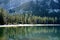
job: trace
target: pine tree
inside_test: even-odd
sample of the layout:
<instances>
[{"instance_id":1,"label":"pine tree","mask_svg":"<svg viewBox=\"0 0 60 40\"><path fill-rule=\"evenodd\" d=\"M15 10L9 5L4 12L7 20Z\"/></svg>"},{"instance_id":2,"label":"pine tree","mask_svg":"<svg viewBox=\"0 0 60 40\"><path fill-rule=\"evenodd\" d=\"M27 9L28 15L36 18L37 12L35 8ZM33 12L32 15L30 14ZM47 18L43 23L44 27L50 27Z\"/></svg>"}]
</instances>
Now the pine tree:
<instances>
[{"instance_id":1,"label":"pine tree","mask_svg":"<svg viewBox=\"0 0 60 40\"><path fill-rule=\"evenodd\" d=\"M4 25L4 21L3 14L3 9L1 7L0 12L0 25Z\"/></svg>"}]
</instances>

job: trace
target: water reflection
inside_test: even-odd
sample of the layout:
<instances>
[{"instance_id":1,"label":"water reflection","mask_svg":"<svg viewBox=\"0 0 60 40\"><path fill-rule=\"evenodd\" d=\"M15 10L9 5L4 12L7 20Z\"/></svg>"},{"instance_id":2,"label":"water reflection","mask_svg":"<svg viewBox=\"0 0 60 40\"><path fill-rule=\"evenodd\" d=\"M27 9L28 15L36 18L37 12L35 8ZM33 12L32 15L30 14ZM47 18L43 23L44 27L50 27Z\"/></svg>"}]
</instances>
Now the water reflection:
<instances>
[{"instance_id":1,"label":"water reflection","mask_svg":"<svg viewBox=\"0 0 60 40\"><path fill-rule=\"evenodd\" d=\"M20 28L16 27L15 28L13 27L11 28L5 28L5 33L7 40L60 40L60 27L18 27Z\"/></svg>"}]
</instances>

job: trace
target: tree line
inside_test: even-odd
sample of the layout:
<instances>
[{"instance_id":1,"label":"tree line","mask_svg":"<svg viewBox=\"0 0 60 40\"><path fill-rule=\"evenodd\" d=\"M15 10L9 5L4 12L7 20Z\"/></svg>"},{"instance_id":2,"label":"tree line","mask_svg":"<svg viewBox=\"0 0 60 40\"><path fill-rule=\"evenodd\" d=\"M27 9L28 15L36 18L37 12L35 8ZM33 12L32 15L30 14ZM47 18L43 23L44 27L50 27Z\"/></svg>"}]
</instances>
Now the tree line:
<instances>
[{"instance_id":1,"label":"tree line","mask_svg":"<svg viewBox=\"0 0 60 40\"><path fill-rule=\"evenodd\" d=\"M19 13L9 13L5 10L4 9L0 9L0 25L9 24L51 24L58 23L57 20L58 22L58 18L56 17L48 17L44 16L44 17L33 15L31 14L33 13L28 13L30 12L21 14Z\"/></svg>"}]
</instances>

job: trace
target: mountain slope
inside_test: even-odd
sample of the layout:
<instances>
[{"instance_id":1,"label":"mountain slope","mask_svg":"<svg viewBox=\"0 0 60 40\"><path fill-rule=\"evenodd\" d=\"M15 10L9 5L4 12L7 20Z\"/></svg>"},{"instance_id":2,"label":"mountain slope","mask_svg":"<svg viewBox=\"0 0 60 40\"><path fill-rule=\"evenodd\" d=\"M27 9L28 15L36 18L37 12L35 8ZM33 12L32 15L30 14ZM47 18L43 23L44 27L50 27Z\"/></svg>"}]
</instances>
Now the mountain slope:
<instances>
[{"instance_id":1,"label":"mountain slope","mask_svg":"<svg viewBox=\"0 0 60 40\"><path fill-rule=\"evenodd\" d=\"M23 3L17 7L15 7L9 10L10 13L17 12L17 13L21 13L26 12L24 13L29 12L30 12L35 15L44 16L49 16L50 15L51 16L55 15L56 16L58 16L59 12L60 14L59 10L60 12L60 5L59 0L57 3L56 0L41 0L43 1L39 0L34 0L36 1L30 1ZM57 14L57 15L56 15L56 14Z\"/></svg>"}]
</instances>

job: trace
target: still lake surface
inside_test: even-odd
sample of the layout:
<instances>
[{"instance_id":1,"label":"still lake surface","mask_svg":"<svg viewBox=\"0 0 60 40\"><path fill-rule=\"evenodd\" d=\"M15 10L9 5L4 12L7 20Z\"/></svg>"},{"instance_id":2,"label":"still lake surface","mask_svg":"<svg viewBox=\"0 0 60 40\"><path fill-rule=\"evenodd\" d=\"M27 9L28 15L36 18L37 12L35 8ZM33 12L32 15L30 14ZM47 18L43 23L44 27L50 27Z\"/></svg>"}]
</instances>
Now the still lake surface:
<instances>
[{"instance_id":1,"label":"still lake surface","mask_svg":"<svg viewBox=\"0 0 60 40\"><path fill-rule=\"evenodd\" d=\"M17 27L13 28L15 27L9 28L5 28L5 32L6 38L8 40L60 40L60 27L40 27L42 26L38 27L39 26L35 27Z\"/></svg>"}]
</instances>

